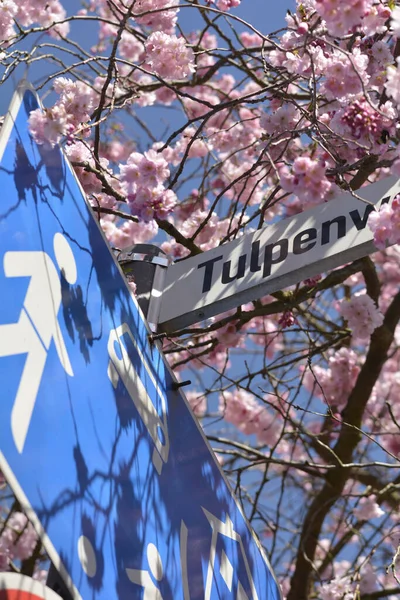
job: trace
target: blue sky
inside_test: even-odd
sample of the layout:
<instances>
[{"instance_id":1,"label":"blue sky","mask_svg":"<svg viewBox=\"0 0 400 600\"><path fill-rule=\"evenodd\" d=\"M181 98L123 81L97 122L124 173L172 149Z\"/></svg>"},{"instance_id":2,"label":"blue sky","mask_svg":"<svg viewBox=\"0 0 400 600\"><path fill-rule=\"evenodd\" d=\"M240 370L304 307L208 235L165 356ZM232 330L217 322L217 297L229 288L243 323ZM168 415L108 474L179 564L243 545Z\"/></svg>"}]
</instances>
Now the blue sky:
<instances>
[{"instance_id":1,"label":"blue sky","mask_svg":"<svg viewBox=\"0 0 400 600\"><path fill-rule=\"evenodd\" d=\"M295 0L285 0L280 2L276 0L242 0L242 4L235 11L240 17L246 19L264 33L269 33L277 29L282 27L286 24L284 20L287 10L294 11L295 5Z\"/></svg>"}]
</instances>

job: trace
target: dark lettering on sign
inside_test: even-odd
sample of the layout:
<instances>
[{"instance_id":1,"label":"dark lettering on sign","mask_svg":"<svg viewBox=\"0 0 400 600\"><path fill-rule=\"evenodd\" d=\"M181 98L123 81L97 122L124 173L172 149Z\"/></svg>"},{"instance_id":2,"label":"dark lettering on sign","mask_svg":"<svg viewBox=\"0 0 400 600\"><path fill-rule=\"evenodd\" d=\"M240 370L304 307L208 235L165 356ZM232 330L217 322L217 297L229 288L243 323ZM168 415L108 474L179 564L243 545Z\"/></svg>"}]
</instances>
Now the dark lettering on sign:
<instances>
[{"instance_id":1,"label":"dark lettering on sign","mask_svg":"<svg viewBox=\"0 0 400 600\"><path fill-rule=\"evenodd\" d=\"M198 269L205 267L203 282L202 293L210 291L211 287L212 279L214 264L219 261L223 259L223 255L219 255L221 256L216 257L198 265Z\"/></svg>"},{"instance_id":2,"label":"dark lettering on sign","mask_svg":"<svg viewBox=\"0 0 400 600\"><path fill-rule=\"evenodd\" d=\"M369 205L367 205L365 209L363 218L361 219L359 212L357 209L352 211L349 213L352 220L358 231L362 230L366 227L368 218L371 213L375 210L373 206Z\"/></svg>"},{"instance_id":3,"label":"dark lettering on sign","mask_svg":"<svg viewBox=\"0 0 400 600\"><path fill-rule=\"evenodd\" d=\"M251 252L250 267L250 271L253 272L257 272L261 270L261 265L259 265L260 241L257 241L252 243Z\"/></svg>"},{"instance_id":4,"label":"dark lettering on sign","mask_svg":"<svg viewBox=\"0 0 400 600\"><path fill-rule=\"evenodd\" d=\"M329 221L322 223L322 227L321 244L324 245L330 242L330 229L332 224L337 224L337 239L344 237L346 234L346 216L341 215Z\"/></svg>"},{"instance_id":5,"label":"dark lettering on sign","mask_svg":"<svg viewBox=\"0 0 400 600\"><path fill-rule=\"evenodd\" d=\"M379 207L380 209L383 204L388 204L391 198L392 197L388 196L384 198L381 201L381 202Z\"/></svg>"},{"instance_id":6,"label":"dark lettering on sign","mask_svg":"<svg viewBox=\"0 0 400 600\"><path fill-rule=\"evenodd\" d=\"M243 278L245 274L247 254L239 256L238 267L236 275L230 275L231 261L226 261L223 265L222 276L221 280L222 284L230 283L236 279Z\"/></svg>"},{"instance_id":7,"label":"dark lettering on sign","mask_svg":"<svg viewBox=\"0 0 400 600\"><path fill-rule=\"evenodd\" d=\"M316 240L317 236L317 230L314 228L310 228L304 230L296 235L293 241L293 254L301 254L311 249L315 246L317 242L312 240ZM304 247L302 245L308 243L308 245Z\"/></svg>"},{"instance_id":8,"label":"dark lettering on sign","mask_svg":"<svg viewBox=\"0 0 400 600\"><path fill-rule=\"evenodd\" d=\"M263 277L269 276L271 272L271 268L272 264L276 264L285 260L288 254L288 238L284 238L280 240L273 244L269 244L265 247ZM274 256L274 250L279 248L279 254Z\"/></svg>"},{"instance_id":9,"label":"dark lettering on sign","mask_svg":"<svg viewBox=\"0 0 400 600\"><path fill-rule=\"evenodd\" d=\"M284 262L291 250L294 255L300 255L309 251L317 245L318 241L323 246L342 238L348 233L347 225L349 221L349 231L354 225L358 232L366 228L369 216L376 209L371 205L366 205L362 216L357 208L348 212L348 220L345 215L339 215L331 220L323 221L319 228L314 227L308 228L299 232L292 238L283 237L260 248L260 240L252 242L248 264L248 254L242 254L239 258L237 264L232 266L232 260L223 261L222 269L218 268L218 274L214 279L225 285L245 277L247 268L250 273L262 271L262 279L271 276L272 266ZM204 268L204 273L202 289L202 293L209 292L212 286L215 264L224 259L224 255L219 255L198 265L198 269ZM375 206L379 207L391 201L392 196L386 196ZM262 263L262 251L265 256Z\"/></svg>"},{"instance_id":10,"label":"dark lettering on sign","mask_svg":"<svg viewBox=\"0 0 400 600\"><path fill-rule=\"evenodd\" d=\"M367 205L365 209L363 218L361 219L358 209L353 210L349 213L353 222L356 227L358 231L362 230L366 227L368 219L370 214L376 210L372 205ZM382 199L379 208L384 204L386 204L390 201L391 197L387 196Z\"/></svg>"}]
</instances>

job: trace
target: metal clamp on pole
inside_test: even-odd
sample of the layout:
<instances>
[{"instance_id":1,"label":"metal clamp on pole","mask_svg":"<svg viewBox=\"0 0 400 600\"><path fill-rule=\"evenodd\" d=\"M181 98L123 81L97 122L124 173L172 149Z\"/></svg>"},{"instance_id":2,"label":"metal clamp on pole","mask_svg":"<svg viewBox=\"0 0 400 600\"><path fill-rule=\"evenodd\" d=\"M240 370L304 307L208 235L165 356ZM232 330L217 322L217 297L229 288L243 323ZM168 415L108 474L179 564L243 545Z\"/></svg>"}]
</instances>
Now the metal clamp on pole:
<instances>
[{"instance_id":1,"label":"metal clamp on pole","mask_svg":"<svg viewBox=\"0 0 400 600\"><path fill-rule=\"evenodd\" d=\"M152 331L156 333L159 320L162 292L163 293L166 270L170 263L164 252L157 246L150 244L136 244L128 249L120 252L116 255L118 262L128 281L134 281L136 285L136 297L140 307L144 314Z\"/></svg>"}]
</instances>

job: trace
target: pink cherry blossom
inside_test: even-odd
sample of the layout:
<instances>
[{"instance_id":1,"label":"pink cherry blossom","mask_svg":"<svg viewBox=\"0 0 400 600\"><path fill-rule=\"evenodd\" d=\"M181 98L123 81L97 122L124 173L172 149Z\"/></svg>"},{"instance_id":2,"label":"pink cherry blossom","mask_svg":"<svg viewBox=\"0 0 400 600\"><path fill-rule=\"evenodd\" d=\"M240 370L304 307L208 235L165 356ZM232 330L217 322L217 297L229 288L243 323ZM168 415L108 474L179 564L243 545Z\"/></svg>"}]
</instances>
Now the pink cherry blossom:
<instances>
[{"instance_id":1,"label":"pink cherry blossom","mask_svg":"<svg viewBox=\"0 0 400 600\"><path fill-rule=\"evenodd\" d=\"M285 166L281 168L279 172L281 185L284 190L295 194L302 201L303 205L313 205L322 203L328 195L331 189L332 184L326 177L324 164L318 160L314 160L305 156L296 158L291 169Z\"/></svg>"},{"instance_id":2,"label":"pink cherry blossom","mask_svg":"<svg viewBox=\"0 0 400 600\"><path fill-rule=\"evenodd\" d=\"M241 2L241 0L217 0L216 3L217 7L221 10L226 11L230 10L232 8L239 6Z\"/></svg>"},{"instance_id":3,"label":"pink cherry blossom","mask_svg":"<svg viewBox=\"0 0 400 600\"><path fill-rule=\"evenodd\" d=\"M319 589L319 594L320 600L353 600L354 596L351 588L350 581L348 577L337 577L328 583L323 584Z\"/></svg>"},{"instance_id":4,"label":"pink cherry blossom","mask_svg":"<svg viewBox=\"0 0 400 600\"><path fill-rule=\"evenodd\" d=\"M286 131L292 132L293 128L300 122L300 113L296 107L291 104L285 103L272 114L263 114L260 120L260 126L266 130L271 136Z\"/></svg>"},{"instance_id":5,"label":"pink cherry blossom","mask_svg":"<svg viewBox=\"0 0 400 600\"><path fill-rule=\"evenodd\" d=\"M120 249L128 248L134 244L147 242L155 237L158 231L158 227L155 221L151 220L146 223L136 223L132 221L116 222L115 218L110 215L104 215L100 221L101 226L111 246Z\"/></svg>"},{"instance_id":6,"label":"pink cherry blossom","mask_svg":"<svg viewBox=\"0 0 400 600\"><path fill-rule=\"evenodd\" d=\"M173 34L177 20L177 15L179 11L179 0L136 0L134 7L135 19L138 24L148 27L154 31L162 31L169 34Z\"/></svg>"},{"instance_id":7,"label":"pink cherry blossom","mask_svg":"<svg viewBox=\"0 0 400 600\"><path fill-rule=\"evenodd\" d=\"M400 239L400 212L399 208L400 204L399 200L395 199L391 205L383 205L378 211L371 213L367 223L374 234L374 242L377 248L384 249L388 245L397 243Z\"/></svg>"},{"instance_id":8,"label":"pink cherry blossom","mask_svg":"<svg viewBox=\"0 0 400 600\"><path fill-rule=\"evenodd\" d=\"M2 0L0 7L0 35L1 45L8 45L9 41L17 34L16 21L20 25L27 27L37 24L47 28L50 36L57 38L59 34L64 36L69 33L69 24L66 22L62 22L66 16L66 11L59 0L49 0L44 4L39 0L33 0L29 2L14 2L14 0Z\"/></svg>"},{"instance_id":9,"label":"pink cherry blossom","mask_svg":"<svg viewBox=\"0 0 400 600\"><path fill-rule=\"evenodd\" d=\"M394 7L391 14L391 21L390 23L391 27L391 31L396 37L400 37L400 7L398 6L394 6Z\"/></svg>"},{"instance_id":10,"label":"pink cherry blossom","mask_svg":"<svg viewBox=\"0 0 400 600\"><path fill-rule=\"evenodd\" d=\"M343 347L336 352L332 353L328 360L328 366L325 368L318 364L312 365L312 370L307 370L304 377L304 382L307 389L311 390L315 389L315 393L322 398L327 400L330 405L341 407L345 405L349 394L353 388L360 370L357 364L357 354L351 349Z\"/></svg>"},{"instance_id":11,"label":"pink cherry blossom","mask_svg":"<svg viewBox=\"0 0 400 600\"><path fill-rule=\"evenodd\" d=\"M196 392L192 390L193 391L188 391L185 395L188 402L194 414L198 417L203 417L207 410L207 400L205 396L200 392Z\"/></svg>"},{"instance_id":12,"label":"pink cherry blossom","mask_svg":"<svg viewBox=\"0 0 400 600\"><path fill-rule=\"evenodd\" d=\"M296 321L296 319L291 310L288 311L285 311L279 319L278 323L284 328L289 327L291 327Z\"/></svg>"},{"instance_id":13,"label":"pink cherry blossom","mask_svg":"<svg viewBox=\"0 0 400 600\"><path fill-rule=\"evenodd\" d=\"M376 328L383 324L383 315L376 306L373 300L366 294L356 294L349 300L342 300L340 307L340 311L344 319L346 319L349 327L352 331L353 335L361 339L364 339L370 336Z\"/></svg>"},{"instance_id":14,"label":"pink cherry blossom","mask_svg":"<svg viewBox=\"0 0 400 600\"><path fill-rule=\"evenodd\" d=\"M16 511L12 513L0 537L0 555L3 553L11 560L15 559L24 560L30 557L36 545L38 538L36 533L33 527L24 514Z\"/></svg>"},{"instance_id":15,"label":"pink cherry blossom","mask_svg":"<svg viewBox=\"0 0 400 600\"><path fill-rule=\"evenodd\" d=\"M14 19L18 11L18 7L14 0L4 0L0 5L0 39L3 40L2 45L14 35Z\"/></svg>"},{"instance_id":16,"label":"pink cherry blossom","mask_svg":"<svg viewBox=\"0 0 400 600\"><path fill-rule=\"evenodd\" d=\"M380 508L376 501L376 496L370 495L361 498L358 503L353 512L354 516L358 519L363 520L369 520L381 517L385 514L385 511Z\"/></svg>"},{"instance_id":17,"label":"pink cherry blossom","mask_svg":"<svg viewBox=\"0 0 400 600\"><path fill-rule=\"evenodd\" d=\"M367 14L373 4L372 0L316 0L315 6L317 11L326 21L328 31L334 35L340 36L344 35L357 26L361 25L363 16Z\"/></svg>"},{"instance_id":18,"label":"pink cherry blossom","mask_svg":"<svg viewBox=\"0 0 400 600\"><path fill-rule=\"evenodd\" d=\"M43 584L41 585L46 585L48 576L48 571L44 569L40 569L36 568L31 578Z\"/></svg>"},{"instance_id":19,"label":"pink cherry blossom","mask_svg":"<svg viewBox=\"0 0 400 600\"><path fill-rule=\"evenodd\" d=\"M369 78L367 70L369 60L367 55L361 52L359 48L354 48L350 54L345 54L338 51L334 51L326 62L325 69L325 77L321 89L329 99L334 100L338 98L343 99L351 97L362 92L363 85L367 85Z\"/></svg>"},{"instance_id":20,"label":"pink cherry blossom","mask_svg":"<svg viewBox=\"0 0 400 600\"><path fill-rule=\"evenodd\" d=\"M157 75L165 79L170 80L178 79L178 80L187 78L190 74L195 72L194 57L192 49L188 47L184 39L161 32L154 32L148 38L145 43L146 59L152 71Z\"/></svg>"},{"instance_id":21,"label":"pink cherry blossom","mask_svg":"<svg viewBox=\"0 0 400 600\"><path fill-rule=\"evenodd\" d=\"M238 390L234 392L225 391L220 397L219 404L219 409L225 420L233 424L243 433L247 435L255 434L261 443L271 445L275 444L279 437L280 429L277 420L277 416L273 415L250 394L244 390Z\"/></svg>"},{"instance_id":22,"label":"pink cherry blossom","mask_svg":"<svg viewBox=\"0 0 400 600\"><path fill-rule=\"evenodd\" d=\"M390 65L387 68L387 79L385 85L386 91L388 96L393 99L396 105L399 106L400 104L400 73L398 68L400 63L399 58L396 59L397 67Z\"/></svg>"},{"instance_id":23,"label":"pink cherry blossom","mask_svg":"<svg viewBox=\"0 0 400 600\"><path fill-rule=\"evenodd\" d=\"M59 96L59 100L51 108L43 110L37 109L31 112L29 119L29 128L33 137L38 144L49 144L53 146L60 141L63 136L72 136L79 127L84 134L83 125L87 123L90 119L90 114L94 105L96 94L91 87L80 81L73 81L63 77L55 79L54 85L54 89Z\"/></svg>"}]
</instances>

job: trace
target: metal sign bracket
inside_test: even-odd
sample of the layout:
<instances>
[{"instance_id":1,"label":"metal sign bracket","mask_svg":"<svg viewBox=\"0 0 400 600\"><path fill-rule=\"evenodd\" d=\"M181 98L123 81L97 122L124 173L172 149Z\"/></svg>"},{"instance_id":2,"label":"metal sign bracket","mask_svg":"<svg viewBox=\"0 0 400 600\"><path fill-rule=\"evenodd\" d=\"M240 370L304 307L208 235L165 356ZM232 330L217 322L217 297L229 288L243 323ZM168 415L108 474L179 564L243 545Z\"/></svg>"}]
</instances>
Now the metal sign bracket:
<instances>
[{"instance_id":1,"label":"metal sign bracket","mask_svg":"<svg viewBox=\"0 0 400 600\"><path fill-rule=\"evenodd\" d=\"M116 254L117 259L128 281L134 280L137 287L136 298L148 322L148 324L152 332L156 332L158 327L162 296L164 288L167 267L170 265L170 261L159 247L151 244L136 244L129 248Z\"/></svg>"}]
</instances>

